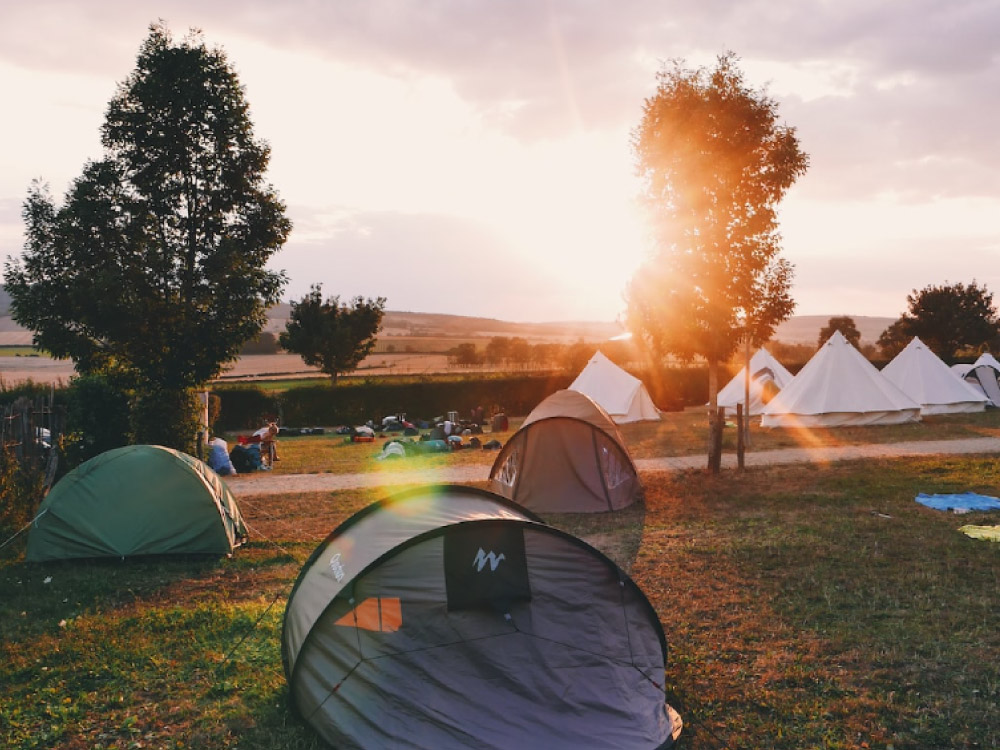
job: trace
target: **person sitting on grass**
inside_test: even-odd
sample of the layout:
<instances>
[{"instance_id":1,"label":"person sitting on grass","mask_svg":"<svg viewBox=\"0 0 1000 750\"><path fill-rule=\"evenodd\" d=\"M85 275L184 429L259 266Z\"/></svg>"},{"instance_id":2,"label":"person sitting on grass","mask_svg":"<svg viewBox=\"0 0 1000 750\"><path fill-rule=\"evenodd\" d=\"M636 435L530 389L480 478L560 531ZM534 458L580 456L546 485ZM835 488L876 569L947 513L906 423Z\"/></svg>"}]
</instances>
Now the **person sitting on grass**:
<instances>
[{"instance_id":1,"label":"person sitting on grass","mask_svg":"<svg viewBox=\"0 0 1000 750\"><path fill-rule=\"evenodd\" d=\"M269 466L280 459L277 454L276 443L276 437L278 433L278 427L275 422L271 422L263 427L255 431L252 436L253 442L259 442L260 444L262 458L266 458L266 462Z\"/></svg>"},{"instance_id":2,"label":"person sitting on grass","mask_svg":"<svg viewBox=\"0 0 1000 750\"><path fill-rule=\"evenodd\" d=\"M238 474L230 458L226 441L220 437L217 436L209 442L209 453L207 461L208 465L217 473L221 476L234 475Z\"/></svg>"}]
</instances>

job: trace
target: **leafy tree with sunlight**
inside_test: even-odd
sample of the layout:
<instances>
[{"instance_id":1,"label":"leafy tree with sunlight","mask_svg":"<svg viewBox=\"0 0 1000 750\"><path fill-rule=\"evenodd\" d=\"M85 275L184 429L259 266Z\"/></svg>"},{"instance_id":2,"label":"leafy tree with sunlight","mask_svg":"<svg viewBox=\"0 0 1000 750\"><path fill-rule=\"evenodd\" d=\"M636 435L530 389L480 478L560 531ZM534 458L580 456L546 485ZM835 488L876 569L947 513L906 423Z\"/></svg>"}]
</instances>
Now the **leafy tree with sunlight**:
<instances>
[{"instance_id":1,"label":"leafy tree with sunlight","mask_svg":"<svg viewBox=\"0 0 1000 750\"><path fill-rule=\"evenodd\" d=\"M21 259L7 259L5 274L14 319L34 332L35 344L58 358L71 358L80 374L112 374L131 388L134 440L190 449L194 438L193 390L215 377L264 326L266 310L279 300L285 274L265 270L265 264L283 245L291 228L282 202L264 178L270 155L269 147L254 136L243 88L222 49L209 49L195 31L177 45L165 27L154 24L139 51L136 67L111 98L101 132L104 157L87 165L68 191L62 206L56 206L44 185L34 183L23 208L27 239Z\"/></svg>"},{"instance_id":2,"label":"leafy tree with sunlight","mask_svg":"<svg viewBox=\"0 0 1000 750\"><path fill-rule=\"evenodd\" d=\"M838 331L845 337L852 346L859 347L861 335L853 318L849 316L834 316L829 319L827 325L822 328L818 336L817 348L823 345L830 337L834 333Z\"/></svg>"},{"instance_id":3,"label":"leafy tree with sunlight","mask_svg":"<svg viewBox=\"0 0 1000 750\"><path fill-rule=\"evenodd\" d=\"M894 356L916 335L943 360L952 361L959 352L966 350L978 351L998 336L998 318L992 295L985 286L974 281L967 285L960 283L928 286L919 291L915 290L907 296L908 310L881 334L878 344L884 356Z\"/></svg>"},{"instance_id":4,"label":"leafy tree with sunlight","mask_svg":"<svg viewBox=\"0 0 1000 750\"><path fill-rule=\"evenodd\" d=\"M301 300L292 303L290 317L285 331L280 334L279 341L284 350L300 355L307 365L318 367L331 378L331 383L335 385L339 374L353 371L374 348L384 314L385 298L365 299L359 296L342 304L338 295L322 300L322 284L315 284Z\"/></svg>"},{"instance_id":5,"label":"leafy tree with sunlight","mask_svg":"<svg viewBox=\"0 0 1000 750\"><path fill-rule=\"evenodd\" d=\"M747 86L733 53L718 57L715 68L690 70L675 60L658 72L656 93L645 101L642 118L632 138L655 242L655 253L640 267L626 290L626 326L660 360L670 353L687 360L700 355L708 361L710 404L714 415L717 402L718 364L728 360L746 335L757 345L767 342L777 324L789 317L794 306L789 291L794 268L780 257L780 237L777 226L777 205L797 178L806 172L809 157L800 149L794 128L778 123L777 103L764 92Z\"/></svg>"}]
</instances>

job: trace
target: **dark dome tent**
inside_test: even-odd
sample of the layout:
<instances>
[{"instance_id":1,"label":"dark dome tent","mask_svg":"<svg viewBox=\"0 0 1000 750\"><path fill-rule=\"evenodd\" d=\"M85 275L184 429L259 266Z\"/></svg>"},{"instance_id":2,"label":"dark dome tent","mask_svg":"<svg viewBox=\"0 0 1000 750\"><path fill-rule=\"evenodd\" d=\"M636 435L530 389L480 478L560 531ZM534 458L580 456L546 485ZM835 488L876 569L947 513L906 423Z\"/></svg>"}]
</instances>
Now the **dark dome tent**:
<instances>
[{"instance_id":1,"label":"dark dome tent","mask_svg":"<svg viewBox=\"0 0 1000 750\"><path fill-rule=\"evenodd\" d=\"M405 747L432 750L540 748L551 750L598 748L671 748L681 731L680 717L665 703L663 687L666 648L662 628L651 605L633 581L603 554L573 536L540 522L528 511L493 493L462 486L436 486L409 491L365 508L337 528L306 561L288 601L282 636L283 663L294 708L329 744L340 749Z\"/></svg>"},{"instance_id":2,"label":"dark dome tent","mask_svg":"<svg viewBox=\"0 0 1000 750\"><path fill-rule=\"evenodd\" d=\"M495 459L489 476L492 490L536 512L602 512L619 510L633 503L641 489L636 470L617 426L604 409L586 395L572 390L560 390L552 394L535 407Z\"/></svg>"},{"instance_id":3,"label":"dark dome tent","mask_svg":"<svg viewBox=\"0 0 1000 750\"><path fill-rule=\"evenodd\" d=\"M151 445L133 445L104 452L80 465L57 482L42 503L29 532L26 559L30 561L171 554L229 554L247 538L246 528L234 498L222 479L204 463L193 457L172 449Z\"/></svg>"}]
</instances>

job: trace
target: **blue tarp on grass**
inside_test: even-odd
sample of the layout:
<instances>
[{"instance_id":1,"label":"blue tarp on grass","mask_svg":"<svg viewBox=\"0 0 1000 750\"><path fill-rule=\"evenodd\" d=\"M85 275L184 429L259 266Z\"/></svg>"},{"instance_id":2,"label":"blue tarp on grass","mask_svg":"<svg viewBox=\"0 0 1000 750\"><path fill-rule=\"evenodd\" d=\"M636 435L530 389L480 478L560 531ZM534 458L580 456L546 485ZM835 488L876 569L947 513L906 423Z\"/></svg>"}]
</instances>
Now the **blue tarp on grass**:
<instances>
[{"instance_id":1,"label":"blue tarp on grass","mask_svg":"<svg viewBox=\"0 0 1000 750\"><path fill-rule=\"evenodd\" d=\"M934 509L945 511L983 511L1000 510L1000 499L993 497L973 493L941 494L928 495L920 492L915 498L917 502Z\"/></svg>"}]
</instances>

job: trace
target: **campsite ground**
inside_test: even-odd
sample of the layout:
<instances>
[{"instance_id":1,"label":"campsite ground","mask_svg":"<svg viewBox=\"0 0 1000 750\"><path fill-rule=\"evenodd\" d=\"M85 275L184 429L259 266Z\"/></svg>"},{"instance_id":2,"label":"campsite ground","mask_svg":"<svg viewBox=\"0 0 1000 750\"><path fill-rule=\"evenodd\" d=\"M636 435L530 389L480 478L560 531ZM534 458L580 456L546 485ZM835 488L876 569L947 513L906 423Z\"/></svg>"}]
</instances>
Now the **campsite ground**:
<instances>
[{"instance_id":1,"label":"campsite ground","mask_svg":"<svg viewBox=\"0 0 1000 750\"><path fill-rule=\"evenodd\" d=\"M642 472L646 505L612 519L560 515L549 520L589 539L624 565L650 598L664 625L669 646L666 695L687 722L681 748L967 748L1000 746L995 706L1000 694L1000 547L971 539L957 531L965 523L997 523L989 514L954 515L936 512L914 503L916 493L971 491L997 495L1000 468L995 455L867 459L824 465L771 466L713 477L701 471ZM387 491L378 488L239 496L254 539L229 560L27 565L19 557L23 539L2 552L0 582L0 745L15 748L320 748L320 744L289 708L279 649L283 604L304 560L334 526ZM1000 415L992 412L893 428L755 433L754 448L952 438L997 435ZM371 461L378 445L348 445L326 436L284 440L278 474L402 470ZM624 426L625 438L636 457L702 451L699 416L667 415L667 424ZM466 450L434 459L443 464L492 460L493 454Z\"/></svg>"}]
</instances>

